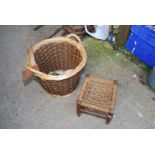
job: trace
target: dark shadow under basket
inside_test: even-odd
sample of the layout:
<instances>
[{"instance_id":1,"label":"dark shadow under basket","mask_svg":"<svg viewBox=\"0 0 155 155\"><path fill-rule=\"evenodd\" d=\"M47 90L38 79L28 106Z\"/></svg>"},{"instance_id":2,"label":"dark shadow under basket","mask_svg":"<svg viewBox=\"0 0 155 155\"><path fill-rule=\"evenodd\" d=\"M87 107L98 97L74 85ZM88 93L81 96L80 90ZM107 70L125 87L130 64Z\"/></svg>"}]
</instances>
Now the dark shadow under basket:
<instances>
[{"instance_id":1,"label":"dark shadow under basket","mask_svg":"<svg viewBox=\"0 0 155 155\"><path fill-rule=\"evenodd\" d=\"M80 78L81 72L86 63L87 57L85 50L82 45L80 40L76 35L72 34L68 35L70 36L64 37L57 37L50 39L44 40L37 44L30 50L29 55L29 60L27 64L27 69L31 70L38 77L39 81L44 89L49 93L55 95L63 96L71 93L77 86ZM48 74L52 71L56 71L59 70L67 70L69 71L65 72L63 76L50 75ZM32 64L31 63L33 55L34 55L35 62L37 63L39 67L39 71L36 70L32 68ZM76 39L76 41L71 39L72 38Z\"/></svg>"}]
</instances>

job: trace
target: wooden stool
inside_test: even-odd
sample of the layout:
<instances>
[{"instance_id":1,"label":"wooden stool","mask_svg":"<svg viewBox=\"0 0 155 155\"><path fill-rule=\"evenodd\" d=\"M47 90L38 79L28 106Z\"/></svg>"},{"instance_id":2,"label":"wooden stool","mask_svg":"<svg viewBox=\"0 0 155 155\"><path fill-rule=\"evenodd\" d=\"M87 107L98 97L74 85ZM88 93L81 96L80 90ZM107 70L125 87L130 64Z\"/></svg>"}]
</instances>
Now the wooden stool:
<instances>
[{"instance_id":1,"label":"wooden stool","mask_svg":"<svg viewBox=\"0 0 155 155\"><path fill-rule=\"evenodd\" d=\"M113 116L113 112L115 104L116 98L116 94L118 82L115 80L107 80L97 77L93 76L88 74L84 83L81 93L78 98L77 103L77 115L80 116L81 112L87 113L93 115L106 119L106 124L110 123L111 120Z\"/></svg>"}]
</instances>

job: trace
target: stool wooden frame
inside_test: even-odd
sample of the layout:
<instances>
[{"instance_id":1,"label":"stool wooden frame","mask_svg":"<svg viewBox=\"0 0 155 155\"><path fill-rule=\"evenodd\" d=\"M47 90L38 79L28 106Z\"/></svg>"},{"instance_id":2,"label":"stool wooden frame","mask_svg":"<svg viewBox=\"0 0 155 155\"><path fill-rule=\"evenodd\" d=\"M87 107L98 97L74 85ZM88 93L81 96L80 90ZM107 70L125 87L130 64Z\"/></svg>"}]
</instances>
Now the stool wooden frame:
<instances>
[{"instance_id":1,"label":"stool wooden frame","mask_svg":"<svg viewBox=\"0 0 155 155\"><path fill-rule=\"evenodd\" d=\"M106 119L106 124L110 123L111 120L113 116L113 112L116 100L116 96L117 88L118 83L117 80L107 80L94 76L87 74L86 79L83 86L81 93L78 98L77 103L77 115L79 116L82 114L80 113L85 113L93 115Z\"/></svg>"}]
</instances>

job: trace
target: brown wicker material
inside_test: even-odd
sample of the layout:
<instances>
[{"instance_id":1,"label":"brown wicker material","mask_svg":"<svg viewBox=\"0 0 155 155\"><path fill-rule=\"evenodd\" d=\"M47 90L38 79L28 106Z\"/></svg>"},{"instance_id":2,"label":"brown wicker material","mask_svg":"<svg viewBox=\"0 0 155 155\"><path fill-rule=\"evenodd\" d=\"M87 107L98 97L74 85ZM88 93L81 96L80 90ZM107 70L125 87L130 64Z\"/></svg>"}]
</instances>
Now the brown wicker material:
<instances>
[{"instance_id":1,"label":"brown wicker material","mask_svg":"<svg viewBox=\"0 0 155 155\"><path fill-rule=\"evenodd\" d=\"M86 63L87 57L86 53L79 38L79 37L74 34L71 34L66 37L57 37L45 40L42 41L34 46L29 51L29 53L27 59L26 67L31 71L38 77L39 81L45 90L50 94L63 96L68 94L72 92L77 86L80 78L81 72ZM48 74L52 71L56 71L57 70L69 70L69 72L65 72L63 76L50 75ZM38 65L40 70L39 71L32 68L32 58L34 54L35 61Z\"/></svg>"},{"instance_id":2,"label":"brown wicker material","mask_svg":"<svg viewBox=\"0 0 155 155\"><path fill-rule=\"evenodd\" d=\"M77 101L77 115L80 116L81 112L87 113L90 114L101 117L106 119L106 123L108 124L111 120L113 116L113 112L115 104L117 87L117 81L115 80L107 80L97 77L91 75L87 75L86 79L83 86L81 93Z\"/></svg>"}]
</instances>

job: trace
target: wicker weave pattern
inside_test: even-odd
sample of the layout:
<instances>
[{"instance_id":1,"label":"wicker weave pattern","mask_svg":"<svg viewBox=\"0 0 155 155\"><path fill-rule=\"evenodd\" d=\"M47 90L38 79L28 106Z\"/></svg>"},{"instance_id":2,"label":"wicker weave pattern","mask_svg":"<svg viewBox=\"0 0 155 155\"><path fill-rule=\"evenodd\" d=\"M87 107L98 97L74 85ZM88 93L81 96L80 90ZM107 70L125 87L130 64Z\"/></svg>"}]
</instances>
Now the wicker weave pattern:
<instances>
[{"instance_id":1,"label":"wicker weave pattern","mask_svg":"<svg viewBox=\"0 0 155 155\"><path fill-rule=\"evenodd\" d=\"M34 54L36 62L40 67L40 70L45 73L47 74L52 71L58 70L62 70L75 69L77 65L78 66L81 61L82 57L80 54L80 53L77 48L70 44L66 43L50 43L52 44L44 45L37 50L36 50Z\"/></svg>"},{"instance_id":2,"label":"wicker weave pattern","mask_svg":"<svg viewBox=\"0 0 155 155\"><path fill-rule=\"evenodd\" d=\"M85 81L80 95L77 101L77 113L79 117L81 113L82 112L90 114L101 117L106 119L106 123L108 124L111 120L113 115L114 106L115 106L116 97L117 85L117 81L115 80L106 80L95 76L89 75L88 75Z\"/></svg>"},{"instance_id":3,"label":"wicker weave pattern","mask_svg":"<svg viewBox=\"0 0 155 155\"><path fill-rule=\"evenodd\" d=\"M80 73L76 73L78 74L68 79L63 80L59 81L43 80L42 81L39 77L39 80L42 86L47 92L51 94L63 96L69 94L67 93L71 93L74 89L75 90L78 84L80 77L81 73L79 72Z\"/></svg>"},{"instance_id":4,"label":"wicker weave pattern","mask_svg":"<svg viewBox=\"0 0 155 155\"><path fill-rule=\"evenodd\" d=\"M106 109L106 111L111 112L111 111L114 107L115 101L116 81L114 80L107 80L97 77L90 75L88 75L90 76L86 79L85 84L80 97L81 98L80 100L82 101L81 104L82 105L88 104L90 106L97 107L97 109Z\"/></svg>"},{"instance_id":5,"label":"wicker weave pattern","mask_svg":"<svg viewBox=\"0 0 155 155\"><path fill-rule=\"evenodd\" d=\"M93 79L93 78L91 79L90 77L90 79L86 86L85 92L83 97L86 102L90 102L91 104L99 106L105 108L110 108L112 105L112 101L111 103L112 99L114 86L114 81L103 80L102 78L102 81L98 79Z\"/></svg>"},{"instance_id":6,"label":"wicker weave pattern","mask_svg":"<svg viewBox=\"0 0 155 155\"><path fill-rule=\"evenodd\" d=\"M37 44L31 49L30 50L27 59L26 67L33 72L38 77L39 81L45 90L49 93L55 95L59 95L61 96L66 95L72 92L77 86L80 78L81 72L86 63L87 57L86 53L83 47L79 38L74 34L71 34L65 38L63 37L59 37L45 40ZM50 71L55 71L57 70L70 70L72 71L66 73L62 76L48 75ZM31 59L31 58L34 53L35 62L38 64L40 71L38 71L32 68ZM74 40L70 39L74 37Z\"/></svg>"}]
</instances>

